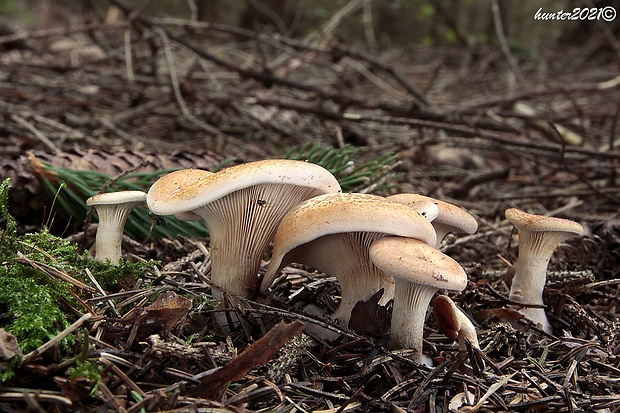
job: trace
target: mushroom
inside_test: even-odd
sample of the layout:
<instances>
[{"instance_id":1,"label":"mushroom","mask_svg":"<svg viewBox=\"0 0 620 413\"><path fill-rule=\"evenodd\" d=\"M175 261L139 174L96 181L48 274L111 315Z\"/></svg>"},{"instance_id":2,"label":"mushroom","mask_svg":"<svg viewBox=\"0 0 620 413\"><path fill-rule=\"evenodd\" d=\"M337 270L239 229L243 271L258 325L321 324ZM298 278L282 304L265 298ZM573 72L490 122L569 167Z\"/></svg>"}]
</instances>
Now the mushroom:
<instances>
[{"instance_id":1,"label":"mushroom","mask_svg":"<svg viewBox=\"0 0 620 413\"><path fill-rule=\"evenodd\" d=\"M404 204L414 208L423 208L426 202L430 201L437 205L438 211L436 218L432 219L432 224L437 233L437 242L435 246L438 249L444 237L450 232L463 232L468 234L472 234L477 230L478 226L476 219L469 213L463 209L453 204L426 196L418 194L408 193L402 193L389 196L387 198L394 202Z\"/></svg>"},{"instance_id":2,"label":"mushroom","mask_svg":"<svg viewBox=\"0 0 620 413\"><path fill-rule=\"evenodd\" d=\"M243 297L252 297L256 289L257 277L262 258L274 235L281 218L294 206L307 199L321 194L341 191L337 179L326 169L318 165L302 161L275 159L247 163L227 168L215 173L192 169L176 171L164 176L154 183L148 191L147 204L152 212L159 215L174 215L186 220L197 214L204 220L210 235L211 269L211 280L214 286L213 293L215 299L222 301L224 292Z\"/></svg>"},{"instance_id":3,"label":"mushroom","mask_svg":"<svg viewBox=\"0 0 620 413\"><path fill-rule=\"evenodd\" d=\"M546 280L546 274L549 261L557 246L570 237L583 234L583 228L579 223L566 219L530 214L515 208L510 208L505 211L505 217L518 229L519 245L518 257L513 266L514 272L509 297L511 301L524 304L533 304L541 307L526 307L519 310L525 317L535 323L539 324L544 331L550 333L551 327L543 307L543 291Z\"/></svg>"},{"instance_id":4,"label":"mushroom","mask_svg":"<svg viewBox=\"0 0 620 413\"><path fill-rule=\"evenodd\" d=\"M86 205L96 209L99 221L96 235L95 246L95 260L103 262L109 260L112 264L117 265L122 255L122 239L125 224L130 213L137 206L145 204L147 194L142 191L118 191L120 192L103 193L92 196L86 200Z\"/></svg>"},{"instance_id":5,"label":"mushroom","mask_svg":"<svg viewBox=\"0 0 620 413\"><path fill-rule=\"evenodd\" d=\"M265 293L283 267L293 262L303 264L337 278L341 291L341 299L339 307L332 316L341 326L348 327L352 309L358 301L365 301L382 288L386 288L392 291L385 291L383 297L391 298L393 293L393 281L372 264L368 255L368 250L372 242L386 235L406 236L434 244L436 235L431 224L419 214L409 207L388 201L383 197L368 194L346 193L344 194L327 194L307 200L291 210L283 219L275 236L273 252L261 285L261 292ZM385 304L386 298L378 303Z\"/></svg>"},{"instance_id":6,"label":"mushroom","mask_svg":"<svg viewBox=\"0 0 620 413\"><path fill-rule=\"evenodd\" d=\"M429 303L434 294L441 289L456 291L462 291L467 283L467 277L463 268L454 260L427 243L416 239L401 237L384 237L374 242L371 246L369 252L370 259L379 269L393 277L395 283L394 298L389 346L394 349L405 348L413 350L412 359L426 364L430 364L422 353L423 333L424 322Z\"/></svg>"},{"instance_id":7,"label":"mushroom","mask_svg":"<svg viewBox=\"0 0 620 413\"><path fill-rule=\"evenodd\" d=\"M433 301L433 313L437 322L440 331L448 338L452 340L457 339L459 344L459 350L464 353L467 349L467 341L475 348L480 349L475 328L472 322L464 313L453 301L450 297L443 295L438 295Z\"/></svg>"}]
</instances>

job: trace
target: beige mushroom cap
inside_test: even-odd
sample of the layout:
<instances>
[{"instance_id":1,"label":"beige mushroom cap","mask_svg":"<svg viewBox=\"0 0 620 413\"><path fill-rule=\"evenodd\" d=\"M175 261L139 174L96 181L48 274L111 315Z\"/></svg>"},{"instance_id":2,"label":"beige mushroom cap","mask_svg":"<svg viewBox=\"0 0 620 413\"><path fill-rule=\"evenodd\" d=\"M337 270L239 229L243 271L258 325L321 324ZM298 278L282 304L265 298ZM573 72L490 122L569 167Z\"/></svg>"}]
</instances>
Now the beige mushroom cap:
<instances>
[{"instance_id":1,"label":"beige mushroom cap","mask_svg":"<svg viewBox=\"0 0 620 413\"><path fill-rule=\"evenodd\" d=\"M214 173L192 169L177 171L162 177L152 185L148 192L147 203L152 212L159 215L175 215L182 219L196 219L195 215L202 217L210 236L212 296L226 307L225 293L245 297L254 297L258 288L258 274L262 258L272 240L281 219L292 207L311 197L330 192L340 192L340 184L330 171L318 165L302 161L278 159L269 159L232 166ZM225 317L221 317L220 322L224 322ZM189 210L196 215L187 214Z\"/></svg>"},{"instance_id":2,"label":"beige mushroom cap","mask_svg":"<svg viewBox=\"0 0 620 413\"><path fill-rule=\"evenodd\" d=\"M261 286L261 292L265 292L271 285L281 268L288 263L283 262L285 255L297 247L329 234L360 232L372 232L411 237L420 239L426 242L434 244L436 240L435 231L428 221L415 211L406 206L388 201L386 198L374 195L354 193L338 193L321 195L310 199L293 208L282 220L274 239L274 250Z\"/></svg>"},{"instance_id":3,"label":"beige mushroom cap","mask_svg":"<svg viewBox=\"0 0 620 413\"><path fill-rule=\"evenodd\" d=\"M170 215L193 210L221 198L230 193L255 185L264 184L287 184L315 188L321 193L336 192L341 189L336 178L324 168L318 165L302 161L281 159L268 159L229 167L215 173L201 170L190 169L173 172L161 178L149 189L147 202L152 212L159 215Z\"/></svg>"},{"instance_id":4,"label":"beige mushroom cap","mask_svg":"<svg viewBox=\"0 0 620 413\"><path fill-rule=\"evenodd\" d=\"M384 237L374 242L370 249L370 257L374 264L383 271L391 276L417 284L439 289L443 289L455 291L461 291L467 286L467 276L464 270L458 262L426 243L416 239L400 237Z\"/></svg>"},{"instance_id":5,"label":"beige mushroom cap","mask_svg":"<svg viewBox=\"0 0 620 413\"><path fill-rule=\"evenodd\" d=\"M435 199L421 195L405 193L397 194L386 197L390 201L409 206L418 212L430 222L431 222L437 219L439 215L439 209L438 204Z\"/></svg>"},{"instance_id":6,"label":"beige mushroom cap","mask_svg":"<svg viewBox=\"0 0 620 413\"><path fill-rule=\"evenodd\" d=\"M462 232L468 234L473 234L478 228L478 224L475 218L467 211L451 203L423 195L410 193L394 194L388 197L391 201L401 203L417 209L426 202L432 202L438 207L438 213L435 219L432 220L433 225L436 229L437 233L437 244L439 244L446 234L450 232Z\"/></svg>"},{"instance_id":7,"label":"beige mushroom cap","mask_svg":"<svg viewBox=\"0 0 620 413\"><path fill-rule=\"evenodd\" d=\"M567 233L567 236L580 235L584 234L582 225L574 221L562 218L531 214L530 214L516 208L510 208L505 211L505 216L517 229L526 230L530 232L539 232L548 231L563 232Z\"/></svg>"},{"instance_id":8,"label":"beige mushroom cap","mask_svg":"<svg viewBox=\"0 0 620 413\"><path fill-rule=\"evenodd\" d=\"M145 204L147 195L144 191L119 191L117 192L101 193L91 197L86 200L86 205L89 206L110 205L129 204Z\"/></svg>"}]
</instances>

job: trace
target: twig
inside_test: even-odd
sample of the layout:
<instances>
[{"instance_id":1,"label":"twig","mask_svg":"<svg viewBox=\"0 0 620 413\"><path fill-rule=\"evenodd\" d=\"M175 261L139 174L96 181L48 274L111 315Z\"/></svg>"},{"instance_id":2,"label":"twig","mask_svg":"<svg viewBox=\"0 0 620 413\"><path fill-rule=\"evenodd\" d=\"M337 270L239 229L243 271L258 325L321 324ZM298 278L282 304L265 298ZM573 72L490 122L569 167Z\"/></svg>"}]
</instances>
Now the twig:
<instances>
[{"instance_id":1,"label":"twig","mask_svg":"<svg viewBox=\"0 0 620 413\"><path fill-rule=\"evenodd\" d=\"M363 7L365 0L349 0L344 6L335 13L333 15L314 35L308 37L306 41L316 44L332 32L340 25L341 21Z\"/></svg>"},{"instance_id":2,"label":"twig","mask_svg":"<svg viewBox=\"0 0 620 413\"><path fill-rule=\"evenodd\" d=\"M60 148L57 147L49 138L33 125L18 115L12 113L11 118L34 134L39 140L55 153L61 152Z\"/></svg>"},{"instance_id":3,"label":"twig","mask_svg":"<svg viewBox=\"0 0 620 413\"><path fill-rule=\"evenodd\" d=\"M133 67L133 61L131 39L132 32L129 28L125 29L123 38L124 40L125 52L126 75L129 82L134 82L135 80L134 72Z\"/></svg>"},{"instance_id":4,"label":"twig","mask_svg":"<svg viewBox=\"0 0 620 413\"><path fill-rule=\"evenodd\" d=\"M168 70L175 98L184 116L191 122L202 129L216 136L221 135L221 132L217 129L196 118L190 111L186 104L181 92L177 73L168 35L166 31L159 27L155 27L156 32L162 40L165 58L168 68Z\"/></svg>"},{"instance_id":5,"label":"twig","mask_svg":"<svg viewBox=\"0 0 620 413\"><path fill-rule=\"evenodd\" d=\"M128 22L120 22L102 24L98 22L96 23L82 25L61 27L52 29L33 31L26 31L19 33L0 37L0 45L19 41L23 40L61 36L67 36L72 34L91 31L99 29L104 30L109 30L121 28L125 28L128 26Z\"/></svg>"},{"instance_id":6,"label":"twig","mask_svg":"<svg viewBox=\"0 0 620 413\"><path fill-rule=\"evenodd\" d=\"M51 394L48 392L43 392L39 389L36 390L24 389L24 391L4 391L0 392L0 401L23 401L26 394L27 394L36 398L36 400L47 403L58 403L69 406L73 404L70 399L59 394Z\"/></svg>"},{"instance_id":7,"label":"twig","mask_svg":"<svg viewBox=\"0 0 620 413\"><path fill-rule=\"evenodd\" d=\"M30 259L20 252L17 252L16 256L15 261L24 264L29 265L38 270L43 272L51 277L55 277L60 280L68 283L76 287L90 292L94 292L96 290L94 288L87 285L63 272L55 268L44 263L34 261Z\"/></svg>"},{"instance_id":8,"label":"twig","mask_svg":"<svg viewBox=\"0 0 620 413\"><path fill-rule=\"evenodd\" d=\"M250 5L267 17L272 21L280 33L284 35L288 35L289 31L281 17L273 10L261 1L259 0L247 0Z\"/></svg>"},{"instance_id":9,"label":"twig","mask_svg":"<svg viewBox=\"0 0 620 413\"><path fill-rule=\"evenodd\" d=\"M101 295L103 296L107 295L106 293L96 279L92 274L89 268L85 268L85 272L90 280L95 286ZM113 301L109 299L107 300L106 300L108 304L114 313L116 317L120 318L122 316L121 315L116 308Z\"/></svg>"},{"instance_id":10,"label":"twig","mask_svg":"<svg viewBox=\"0 0 620 413\"><path fill-rule=\"evenodd\" d=\"M524 84L525 80L519 68L518 64L513 55L512 55L508 46L504 31L500 12L500 8L498 0L492 0L492 4L491 4L493 16L493 20L497 36L501 46L502 51L506 58L508 62L512 72L515 77L520 84Z\"/></svg>"},{"instance_id":11,"label":"twig","mask_svg":"<svg viewBox=\"0 0 620 413\"><path fill-rule=\"evenodd\" d=\"M373 26L373 19L372 12L373 0L365 0L363 4L363 24L365 37L368 44L371 50L375 52L378 50L378 45Z\"/></svg>"}]
</instances>

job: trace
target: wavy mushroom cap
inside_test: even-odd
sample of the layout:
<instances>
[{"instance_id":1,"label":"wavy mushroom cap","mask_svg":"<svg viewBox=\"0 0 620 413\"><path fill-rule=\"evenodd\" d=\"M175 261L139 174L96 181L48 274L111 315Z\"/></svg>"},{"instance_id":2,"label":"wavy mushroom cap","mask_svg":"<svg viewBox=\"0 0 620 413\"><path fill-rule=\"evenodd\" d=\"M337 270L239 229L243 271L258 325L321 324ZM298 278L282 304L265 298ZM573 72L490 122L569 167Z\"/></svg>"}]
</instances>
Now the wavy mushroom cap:
<instances>
[{"instance_id":1,"label":"wavy mushroom cap","mask_svg":"<svg viewBox=\"0 0 620 413\"><path fill-rule=\"evenodd\" d=\"M413 237L434 244L436 240L436 234L431 224L417 212L407 206L392 202L383 197L368 194L348 193L319 195L301 203L290 211L282 220L274 238L274 249L261 288L263 293L268 289L281 269L290 262L285 261L285 256L296 248L327 235L349 233L375 233Z\"/></svg>"},{"instance_id":2,"label":"wavy mushroom cap","mask_svg":"<svg viewBox=\"0 0 620 413\"><path fill-rule=\"evenodd\" d=\"M147 202L152 212L159 215L170 215L182 212L194 210L236 191L257 185L266 184L288 184L294 186L301 186L316 189L318 194L336 192L340 191L340 186L336 178L326 169L318 165L302 161L279 159L269 159L232 166L215 173L201 170L191 169L176 171L161 178L149 189Z\"/></svg>"},{"instance_id":3,"label":"wavy mushroom cap","mask_svg":"<svg viewBox=\"0 0 620 413\"><path fill-rule=\"evenodd\" d=\"M583 234L583 227L578 223L567 219L531 214L527 213L516 208L510 208L505 211L506 218L517 228L519 236L519 255L521 256L525 250L528 255L534 254L549 259L560 243L573 236L579 236Z\"/></svg>"},{"instance_id":4,"label":"wavy mushroom cap","mask_svg":"<svg viewBox=\"0 0 620 413\"><path fill-rule=\"evenodd\" d=\"M460 351L464 351L467 349L466 344L466 340L470 342L473 347L479 348L479 344L476 332L475 327L469 318L465 315L461 309L456 306L452 299L444 295L438 295L433 302L433 312L440 331L448 338L452 340L458 339Z\"/></svg>"},{"instance_id":5,"label":"wavy mushroom cap","mask_svg":"<svg viewBox=\"0 0 620 413\"><path fill-rule=\"evenodd\" d=\"M415 208L419 208L427 202L432 202L437 206L438 210L437 216L431 221L437 232L437 247L448 232L460 232L468 234L473 234L478 228L478 224L476 220L470 213L454 204L423 195L410 193L402 193L393 195L388 197L391 201L400 203Z\"/></svg>"},{"instance_id":6,"label":"wavy mushroom cap","mask_svg":"<svg viewBox=\"0 0 620 413\"><path fill-rule=\"evenodd\" d=\"M505 211L505 216L517 229L526 230L532 232L548 232L553 231L566 233L570 236L583 234L583 228L581 224L571 220L561 218L527 213L516 208L510 208Z\"/></svg>"}]
</instances>

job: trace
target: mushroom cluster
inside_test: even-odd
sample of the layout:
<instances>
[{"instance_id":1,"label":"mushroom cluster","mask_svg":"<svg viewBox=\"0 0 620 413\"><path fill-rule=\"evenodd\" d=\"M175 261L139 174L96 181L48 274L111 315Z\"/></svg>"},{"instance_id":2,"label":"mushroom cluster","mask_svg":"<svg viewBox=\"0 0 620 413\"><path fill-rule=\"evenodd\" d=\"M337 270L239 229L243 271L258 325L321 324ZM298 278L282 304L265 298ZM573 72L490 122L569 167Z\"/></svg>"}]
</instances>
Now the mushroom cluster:
<instances>
[{"instance_id":1,"label":"mushroom cluster","mask_svg":"<svg viewBox=\"0 0 620 413\"><path fill-rule=\"evenodd\" d=\"M123 229L128 215L135 206L145 203L152 214L173 215L182 220L201 220L208 229L211 255L211 284L213 296L225 309L228 297L238 296L253 299L260 294L264 296L278 284L283 268L292 263L298 263L336 278L340 288L340 305L330 316L340 326L350 329L352 312L357 304L379 298L377 305L392 304L389 346L394 349L411 349L411 359L431 364L422 352L423 330L429 305L433 301L433 312L439 328L449 339L458 339L462 351L468 344L478 348L475 326L448 296L439 295L432 301L438 291L463 291L467 284L467 275L459 263L439 250L448 233L474 234L478 226L476 219L469 213L456 205L419 194L398 194L386 197L356 193L342 193L337 179L325 168L309 162L275 159L247 163L212 172L196 169L177 170L158 179L147 192L131 191L101 194L88 199L87 204L96 208L99 218L96 242L96 259L116 264L120 261ZM582 226L572 221L530 214L511 207L505 217L517 228L520 242L518 259L514 265L514 276L511 281L510 302L518 305L522 314L548 332L552 330L544 311L542 294L549 260L558 244L571 236L583 234ZM259 273L266 251L273 243L273 251L261 282ZM226 330L235 319L215 316L218 323ZM370 317L365 323L378 322Z\"/></svg>"}]
</instances>

